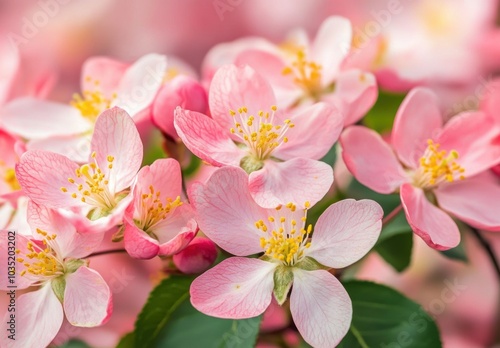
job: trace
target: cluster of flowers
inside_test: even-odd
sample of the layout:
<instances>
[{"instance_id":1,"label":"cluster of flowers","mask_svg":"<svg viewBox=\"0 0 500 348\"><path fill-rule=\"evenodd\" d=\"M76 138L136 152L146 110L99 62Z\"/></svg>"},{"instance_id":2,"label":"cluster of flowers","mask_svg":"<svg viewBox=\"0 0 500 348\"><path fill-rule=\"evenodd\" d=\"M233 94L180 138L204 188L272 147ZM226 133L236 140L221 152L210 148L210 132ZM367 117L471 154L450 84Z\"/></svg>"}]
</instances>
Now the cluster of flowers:
<instances>
[{"instance_id":1,"label":"cluster of flowers","mask_svg":"<svg viewBox=\"0 0 500 348\"><path fill-rule=\"evenodd\" d=\"M352 63L352 29L348 20L332 16L323 23L313 41L300 31L285 44L279 46L262 39L245 39L215 47L207 57L202 82L184 63L157 54L146 55L131 65L104 58L90 58L83 66L81 92L67 105L30 97L15 98L2 106L0 139L1 163L0 193L8 216L3 229L27 225L17 236L17 289L33 288L18 299L19 335L15 342L1 336L1 346L45 347L54 339L65 318L72 325L86 327L101 325L109 319L113 309L110 289L101 276L89 267L88 256L97 251L105 237L121 241L131 258L173 257L179 270L198 274L210 267L217 255L213 243L233 255L199 276L191 285L191 303L202 313L223 318L247 318L261 315L274 299L282 305L290 295L290 309L300 335L314 347L335 347L349 330L352 314L351 300L341 284L328 270L350 266L369 252L377 241L382 227L383 210L375 201L345 199L326 208L314 227L307 223L307 211L327 194L333 183L333 168L321 160L339 139L344 163L358 181L381 194L399 193L406 217L414 232L431 247L442 251L457 246L461 237L453 217L482 230L500 230L500 212L496 201L500 194L500 183L492 168L500 163L500 130L494 94L483 101L480 111L460 113L445 123L434 93L418 86L407 95L396 116L391 137L385 138L358 123L374 104L379 93L374 75ZM143 166L143 145L138 128L143 120L150 118L170 141L182 142L193 154L216 169L205 182L195 182L185 192L180 163L174 158L158 159L148 166ZM6 230L0 240L2 250L7 248ZM1 277L0 288L7 290L7 279ZM195 239L200 230L208 239Z\"/></svg>"}]
</instances>

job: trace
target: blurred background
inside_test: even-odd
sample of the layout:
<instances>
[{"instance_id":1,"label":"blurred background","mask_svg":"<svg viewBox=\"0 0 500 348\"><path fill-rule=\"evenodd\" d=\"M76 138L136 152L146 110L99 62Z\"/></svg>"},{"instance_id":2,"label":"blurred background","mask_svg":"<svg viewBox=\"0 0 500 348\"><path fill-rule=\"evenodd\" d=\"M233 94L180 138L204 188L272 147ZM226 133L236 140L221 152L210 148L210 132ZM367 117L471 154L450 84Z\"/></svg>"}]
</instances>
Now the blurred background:
<instances>
[{"instance_id":1,"label":"blurred background","mask_svg":"<svg viewBox=\"0 0 500 348\"><path fill-rule=\"evenodd\" d=\"M446 114L476 108L489 83L500 69L500 31L498 27L498 8L496 0L368 0L346 1L318 0L85 0L0 0L0 77L9 72L8 57L12 50L18 50L21 60L17 73L19 80L31 85L43 84L47 90L47 99L67 102L79 88L80 72L83 61L92 56L107 56L130 63L145 54L154 52L182 59L202 77L205 56L214 45L248 36L258 36L279 43L295 28L304 28L312 37L323 20L333 14L347 16L355 27L353 45L361 51L375 49L378 59L367 66L376 74L383 93L377 107L390 115L395 105L384 104L390 94L406 92L412 86L423 85L433 88L440 96ZM499 333L499 282L484 252L474 238L464 237L467 261L452 260L427 247L418 238L414 239L414 252L410 266L405 272L399 274L374 253L365 260L357 271L356 277L373 280L393 286L421 304L438 321L445 347L455 348L490 347ZM77 336L96 346L114 346L121 335L132 329L135 317L158 278L159 263L130 261L125 255L114 255L105 260L93 259L93 265L115 288L115 313L109 324L97 329L63 330L60 341ZM500 234L484 234L500 258ZM9 92L21 96L24 92L20 90Z\"/></svg>"}]
</instances>

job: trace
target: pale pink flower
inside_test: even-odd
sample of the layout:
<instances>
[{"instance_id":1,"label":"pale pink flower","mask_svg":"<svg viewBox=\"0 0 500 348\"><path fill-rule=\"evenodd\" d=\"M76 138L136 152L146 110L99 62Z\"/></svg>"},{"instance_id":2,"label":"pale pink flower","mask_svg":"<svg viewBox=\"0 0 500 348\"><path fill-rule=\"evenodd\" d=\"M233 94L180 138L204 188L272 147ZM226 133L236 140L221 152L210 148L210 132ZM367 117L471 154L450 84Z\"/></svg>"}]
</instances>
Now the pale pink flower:
<instances>
[{"instance_id":1,"label":"pale pink flower","mask_svg":"<svg viewBox=\"0 0 500 348\"><path fill-rule=\"evenodd\" d=\"M291 203L275 209L263 209L253 200L246 184L246 175L242 169L226 167L215 172L205 185L201 184L193 186L189 195L196 211L201 230L224 250L237 256L226 259L194 280L191 286L191 301L194 307L205 314L217 317L238 319L254 317L263 313L270 304L273 294L280 305L285 302L291 287L290 308L294 321L303 338L310 344L317 347L332 347L339 343L350 327L352 312L352 306L348 294L338 280L325 269L332 268L344 268L359 260L373 247L381 231L383 211L377 203L367 200L345 200L331 205L320 217L312 234L312 225L306 226L307 204L304 210ZM249 258L243 257L263 252L262 258Z\"/></svg>"},{"instance_id":2,"label":"pale pink flower","mask_svg":"<svg viewBox=\"0 0 500 348\"><path fill-rule=\"evenodd\" d=\"M180 165L175 159L158 159L150 166L143 167L139 172L136 185L133 190L133 200L125 213L124 242L125 248L132 257L142 259L149 259L156 256L170 256L176 254L187 246L195 236L198 230L192 209L183 196L182 187L182 177Z\"/></svg>"},{"instance_id":3,"label":"pale pink flower","mask_svg":"<svg viewBox=\"0 0 500 348\"><path fill-rule=\"evenodd\" d=\"M15 201L20 194L21 196L20 190L21 188L15 174L15 166L19 159L20 153L24 151L24 147L21 141L17 138L0 128L0 152L1 156L0 163L0 202L6 199L12 199Z\"/></svg>"},{"instance_id":4,"label":"pale pink flower","mask_svg":"<svg viewBox=\"0 0 500 348\"><path fill-rule=\"evenodd\" d=\"M166 67L166 57L154 54L150 54L143 57L131 65L100 57L91 58L85 62L82 71L81 85L82 95L76 94L70 104L64 104L27 97L14 100L7 104L2 110L0 119L4 127L9 131L30 140L27 145L29 149L41 149L51 151L65 155L78 162L84 162L90 153L89 142L96 120L102 112L114 106L118 106L134 117L149 107L162 83Z\"/></svg>"},{"instance_id":5,"label":"pale pink flower","mask_svg":"<svg viewBox=\"0 0 500 348\"><path fill-rule=\"evenodd\" d=\"M336 141L343 126L343 119L336 108L324 103L317 103L299 112L288 115L275 108L276 100L271 87L263 77L250 67L238 67L230 65L220 69L214 77L208 94L212 119L203 114L178 108L175 115L175 126L178 134L188 149L203 160L217 167L228 166L243 167L249 174L249 186L259 204L270 208L288 202L303 204L300 200L305 196L310 198L313 204L323 197L330 187L333 179L331 166L317 160L324 156Z\"/></svg>"},{"instance_id":6,"label":"pale pink flower","mask_svg":"<svg viewBox=\"0 0 500 348\"><path fill-rule=\"evenodd\" d=\"M20 234L16 234L16 275L14 284L17 290L31 288L35 291L26 293L18 297L16 303L16 331L15 340L9 339L6 333L0 339L1 347L46 347L57 334L63 322L64 316L73 326L90 327L104 324L109 318L112 312L111 291L101 276L95 271L88 268L89 262L83 259L97 249L102 240L103 234L80 234L74 225L57 212L32 203L29 209L28 221L36 236L30 239ZM2 254L0 261L5 268L7 260L8 231L1 231L0 247ZM2 321L2 332L7 333L11 313L7 312ZM0 279L0 289L11 290L7 276Z\"/></svg>"},{"instance_id":7,"label":"pale pink flower","mask_svg":"<svg viewBox=\"0 0 500 348\"><path fill-rule=\"evenodd\" d=\"M124 110L115 107L106 111L97 119L91 143L91 154L86 164L80 165L62 155L42 150L28 150L21 158L16 167L16 174L19 182L25 194L36 203L57 210L69 219L76 222L80 232L102 232L122 222L124 211L132 199L130 188L134 182L141 165L143 153L143 147L136 127L132 119Z\"/></svg>"},{"instance_id":8,"label":"pale pink flower","mask_svg":"<svg viewBox=\"0 0 500 348\"><path fill-rule=\"evenodd\" d=\"M500 162L500 133L490 116L480 112L468 112L457 115L444 125L436 97L430 90L419 88L411 91L400 107L395 120L391 138L392 148L376 132L356 125L345 130L341 137L341 143L343 150L343 158L350 172L363 184L380 193L386 194L398 192L408 221L414 231L418 235L432 248L443 250L455 247L460 241L459 229L448 213L478 228L493 230L500 229L500 217L497 201L500 194L500 186L495 177L487 170Z\"/></svg>"},{"instance_id":9,"label":"pale pink flower","mask_svg":"<svg viewBox=\"0 0 500 348\"><path fill-rule=\"evenodd\" d=\"M374 104L378 95L377 84L375 78L371 73L357 69L344 66L343 62L350 52L353 32L349 20L335 15L326 19L321 25L314 40L310 41L304 30L297 30L283 44L270 49L255 47L250 47L238 54L233 63L238 65L247 64L255 69L269 80L276 94L278 106L291 107L306 105L316 102L322 101L335 106L345 115L345 125L352 124L361 119Z\"/></svg>"}]
</instances>

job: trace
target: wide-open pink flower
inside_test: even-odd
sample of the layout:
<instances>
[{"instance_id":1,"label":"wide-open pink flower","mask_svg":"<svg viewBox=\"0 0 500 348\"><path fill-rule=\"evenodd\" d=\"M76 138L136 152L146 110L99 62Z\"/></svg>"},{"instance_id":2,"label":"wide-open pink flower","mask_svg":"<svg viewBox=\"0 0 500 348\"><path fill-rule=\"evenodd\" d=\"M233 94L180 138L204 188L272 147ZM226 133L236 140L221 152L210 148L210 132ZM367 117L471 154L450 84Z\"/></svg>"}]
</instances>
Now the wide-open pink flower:
<instances>
[{"instance_id":1,"label":"wide-open pink flower","mask_svg":"<svg viewBox=\"0 0 500 348\"><path fill-rule=\"evenodd\" d=\"M12 285L6 275L0 281L0 289L11 290L8 286L17 285L16 290L31 288L34 290L18 297L16 301L16 331L15 340L9 339L7 334L1 335L0 342L1 347L46 347L57 334L63 322L64 316L73 326L90 327L104 324L109 318L112 311L111 292L108 286L100 275L88 267L89 262L85 258L98 248L102 240L103 234L80 234L74 225L56 211L31 203L29 208L28 221L34 233L33 239L20 234L16 234L16 272L15 281ZM0 262L6 270L7 261L8 231L0 231ZM2 332L7 333L11 313L7 311L2 321Z\"/></svg>"},{"instance_id":2,"label":"wide-open pink flower","mask_svg":"<svg viewBox=\"0 0 500 348\"><path fill-rule=\"evenodd\" d=\"M101 57L91 58L85 62L82 70L81 85L82 94L76 94L70 104L64 104L31 98L20 98L12 101L1 110L0 117L3 126L9 131L30 140L27 145L29 149L40 149L52 151L66 156L80 163L85 162L90 152L89 142L96 120L102 112L114 106L118 106L134 117L150 106L162 83L166 67L166 57L154 54L150 54L143 57L131 65Z\"/></svg>"},{"instance_id":3,"label":"wide-open pink flower","mask_svg":"<svg viewBox=\"0 0 500 348\"><path fill-rule=\"evenodd\" d=\"M219 69L213 79L209 93L209 103L212 118L200 113L177 108L175 118L175 126L178 134L184 143L192 152L203 160L215 166L233 166L242 167L249 175L249 186L256 200L263 206L272 207L288 202L303 204L302 197L308 197L313 204L323 197L330 187L333 179L331 166L317 160L324 156L336 141L343 126L343 118L336 108L324 103L318 103L292 114L283 113L275 107L276 101L271 87L263 77L250 67L239 67L229 65Z\"/></svg>"},{"instance_id":4,"label":"wide-open pink flower","mask_svg":"<svg viewBox=\"0 0 500 348\"><path fill-rule=\"evenodd\" d=\"M345 125L352 124L361 119L376 101L378 94L377 84L374 76L368 72L344 66L343 62L350 52L353 32L350 21L342 17L333 16L326 19L321 25L314 40L310 41L304 30L297 30L282 44L269 49L265 46L257 47L250 46L238 54L234 61L236 65L247 64L255 69L269 80L275 92L280 107L293 107L321 101L334 105L345 115Z\"/></svg>"},{"instance_id":5,"label":"wide-open pink flower","mask_svg":"<svg viewBox=\"0 0 500 348\"><path fill-rule=\"evenodd\" d=\"M86 164L80 165L62 155L42 150L30 150L24 153L16 167L16 174L19 182L25 194L36 203L55 209L72 221L78 221L79 232L102 232L122 222L124 211L132 199L130 188L135 180L142 163L143 147L136 127L131 117L122 109L115 107L106 111L98 117L91 143L91 154Z\"/></svg>"},{"instance_id":6,"label":"wide-open pink flower","mask_svg":"<svg viewBox=\"0 0 500 348\"><path fill-rule=\"evenodd\" d=\"M408 222L416 233L430 246L439 250L445 250L456 246L460 239L458 227L448 213L478 228L493 230L500 229L500 212L497 202L500 192L500 184L487 170L500 162L500 133L490 116L480 112L468 112L457 115L444 125L436 97L430 90L419 88L411 91L400 107L395 119L390 147L375 131L357 125L346 129L341 137L344 161L351 172L361 183L380 193L387 194L399 191Z\"/></svg>"},{"instance_id":7,"label":"wide-open pink flower","mask_svg":"<svg viewBox=\"0 0 500 348\"><path fill-rule=\"evenodd\" d=\"M186 247L195 236L198 230L193 211L182 193L182 177L180 165L175 159L158 159L150 166L143 167L139 172L136 185L133 190L133 200L126 212L125 217L124 244L127 251L133 258L148 259L158 255L163 256L169 256L177 253Z\"/></svg>"},{"instance_id":8,"label":"wide-open pink flower","mask_svg":"<svg viewBox=\"0 0 500 348\"><path fill-rule=\"evenodd\" d=\"M343 268L357 261L371 249L377 240L381 229L383 212L378 203L368 200L345 200L332 205L320 216L313 234L311 225L306 225L308 203L303 209L291 203L274 209L264 209L254 201L246 184L247 177L242 169L227 167L216 171L206 184L194 185L188 194L195 209L200 229L219 246L236 257L228 258L196 279L191 286L191 301L194 307L205 314L217 317L238 319L254 317L263 313L270 304L273 294L280 305L285 302L291 287L290 308L294 321L300 333L308 343L316 347L332 347L338 344L351 326L352 306L348 294L338 280L325 269L332 268ZM247 258L243 256L265 253L259 258Z\"/></svg>"}]
</instances>

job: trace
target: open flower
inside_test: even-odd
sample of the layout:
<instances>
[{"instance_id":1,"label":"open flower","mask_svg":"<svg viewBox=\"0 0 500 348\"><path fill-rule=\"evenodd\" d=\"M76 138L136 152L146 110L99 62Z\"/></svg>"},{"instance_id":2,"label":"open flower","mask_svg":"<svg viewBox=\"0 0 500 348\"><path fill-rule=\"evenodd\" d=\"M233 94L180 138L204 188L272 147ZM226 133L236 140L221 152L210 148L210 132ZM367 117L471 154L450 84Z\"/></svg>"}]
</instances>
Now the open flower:
<instances>
[{"instance_id":1,"label":"open flower","mask_svg":"<svg viewBox=\"0 0 500 348\"><path fill-rule=\"evenodd\" d=\"M191 301L194 307L205 314L217 317L238 319L259 316L270 305L273 294L279 304L285 303L291 287L290 308L297 328L307 342L316 347L332 347L338 344L348 330L351 322L352 308L349 296L338 280L325 269L345 267L359 260L373 247L381 231L383 211L377 203L369 200L345 200L331 205L320 217L313 233L311 225L306 226L307 202L303 209L291 203L274 209L264 209L255 203L246 184L246 175L241 169L226 167L215 172L205 185L199 184L192 187L189 195L196 211L198 222L202 231L224 250L237 256L225 260L196 279L191 286ZM264 252L260 259L242 257Z\"/></svg>"},{"instance_id":2,"label":"open flower","mask_svg":"<svg viewBox=\"0 0 500 348\"><path fill-rule=\"evenodd\" d=\"M177 253L186 247L195 236L198 230L191 207L183 198L182 187L182 176L179 163L173 159L159 159L150 166L146 166L141 169L133 193L134 198L125 215L125 223L124 238L125 248L132 257L143 259L148 259L158 255L163 256L169 256Z\"/></svg>"},{"instance_id":3,"label":"open flower","mask_svg":"<svg viewBox=\"0 0 500 348\"><path fill-rule=\"evenodd\" d=\"M40 149L52 151L66 156L75 161L81 163L86 160L90 152L89 143L96 120L101 113L110 108L117 106L125 110L130 116L134 117L150 106L162 83L166 67L166 57L150 53L131 65L99 57L89 59L83 66L81 84L82 94L75 94L72 101L68 104L63 104L30 98L22 98L14 100L5 106L1 112L1 120L4 127L9 131L30 140L27 145L29 149Z\"/></svg>"},{"instance_id":4,"label":"open flower","mask_svg":"<svg viewBox=\"0 0 500 348\"><path fill-rule=\"evenodd\" d=\"M16 167L16 175L21 186L26 195L36 203L57 210L69 219L79 223L78 227L80 232L102 232L122 222L124 212L131 200L130 189L135 180L142 161L143 147L136 127L130 116L124 111L116 107L106 111L97 119L91 143L92 151L87 164L79 165L63 155L41 150L28 150L21 158Z\"/></svg>"},{"instance_id":5,"label":"open flower","mask_svg":"<svg viewBox=\"0 0 500 348\"><path fill-rule=\"evenodd\" d=\"M268 207L273 207L288 202L303 204L300 200L305 196L310 198L313 204L323 197L330 187L333 179L331 166L317 160L324 156L336 141L343 126L343 119L336 109L324 103L318 103L288 117L275 106L276 100L271 87L264 78L248 66L240 67L230 65L219 69L213 79L209 94L209 102L212 119L200 113L177 108L175 118L175 125L177 132L184 143L192 152L203 160L215 166L233 166L242 167L249 175L249 186L259 204Z\"/></svg>"},{"instance_id":6,"label":"open flower","mask_svg":"<svg viewBox=\"0 0 500 348\"><path fill-rule=\"evenodd\" d=\"M17 326L15 340L8 339L7 333L1 336L0 343L1 347L46 347L57 334L63 322L64 316L73 326L90 327L104 324L109 318L112 311L111 292L108 286L100 275L88 267L89 262L83 259L97 249L102 240L103 234L79 234L74 225L57 212L32 203L29 208L29 223L36 235L31 239L19 234L16 235L16 275L14 284L17 290L31 288L35 290L19 296L16 302L16 320ZM0 231L0 247L2 256L2 265L6 265L8 240L8 231ZM0 281L0 288L7 291L12 284L5 275ZM2 332L6 332L11 313L7 312L2 321Z\"/></svg>"},{"instance_id":7,"label":"open flower","mask_svg":"<svg viewBox=\"0 0 500 348\"><path fill-rule=\"evenodd\" d=\"M354 126L345 130L341 137L343 152L343 158L350 172L363 184L380 193L386 194L399 191L403 207L408 221L414 231L418 235L430 246L439 250L445 250L456 246L460 240L460 234L457 226L447 212L478 228L495 230L500 228L500 217L497 201L500 194L500 185L487 169L500 162L500 148L499 131L490 117L482 112L463 113L454 117L444 126L435 95L427 89L419 88L411 91L401 106L396 116L391 140L392 148L375 132L364 127Z\"/></svg>"}]
</instances>

